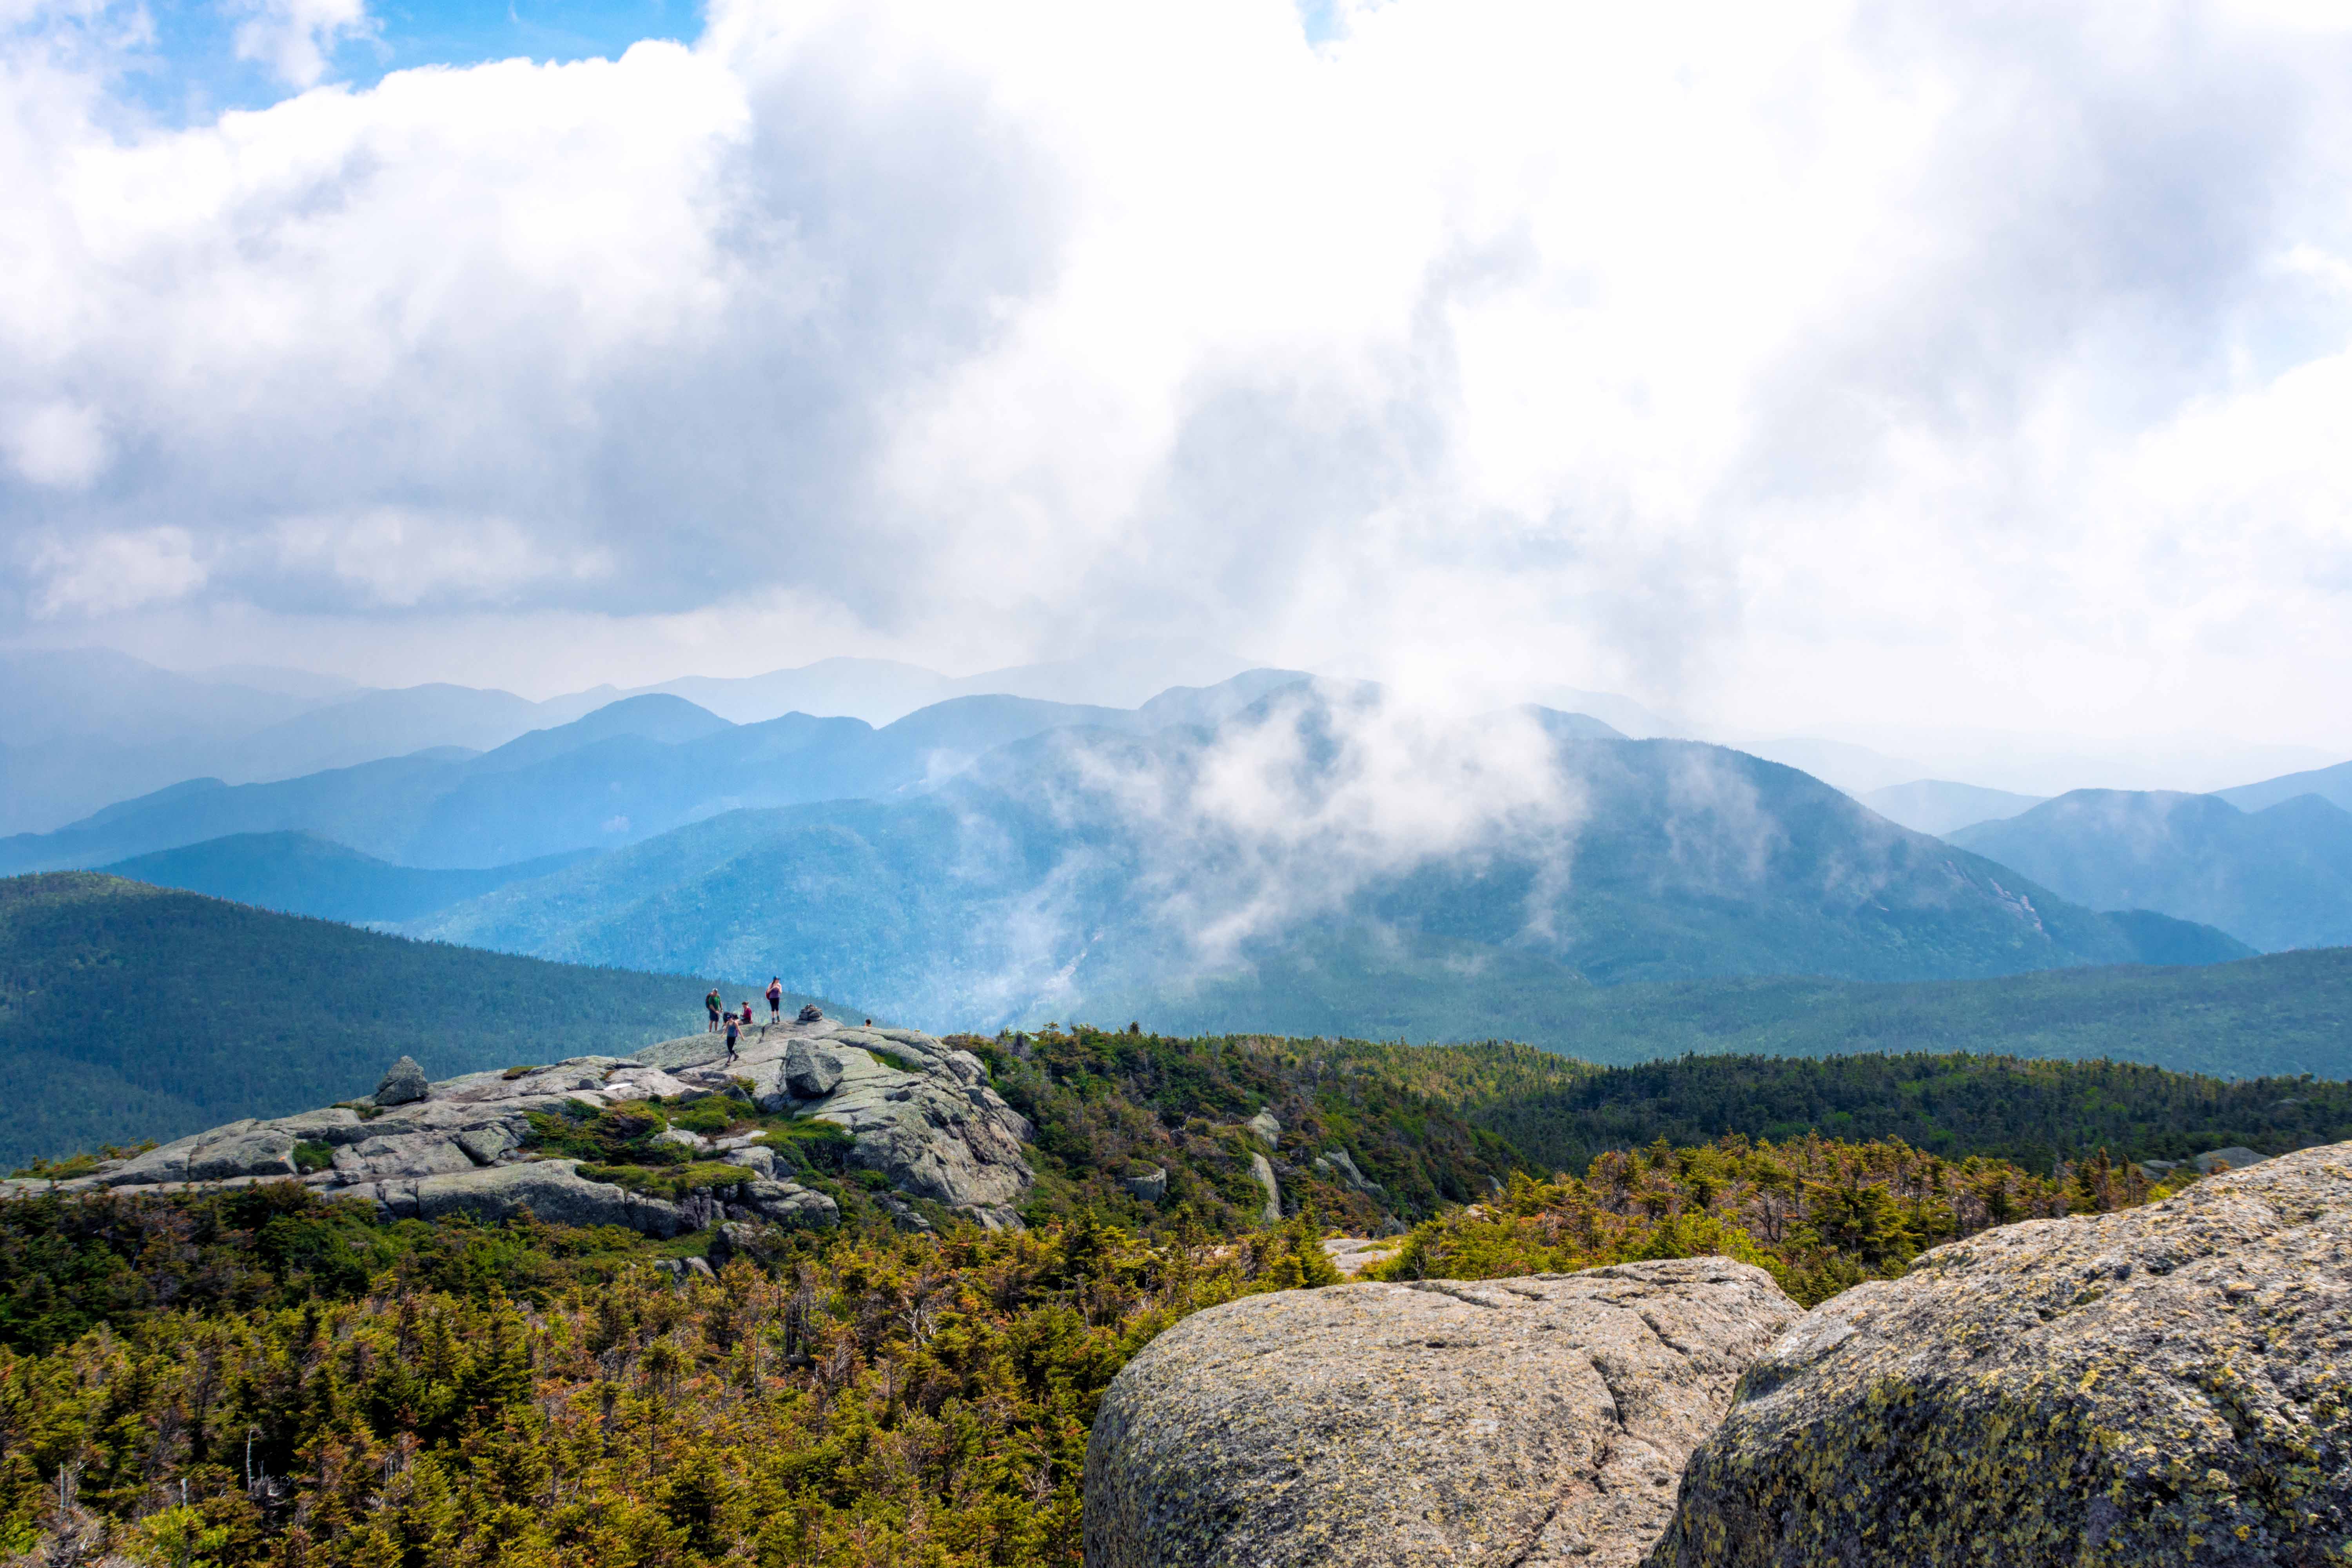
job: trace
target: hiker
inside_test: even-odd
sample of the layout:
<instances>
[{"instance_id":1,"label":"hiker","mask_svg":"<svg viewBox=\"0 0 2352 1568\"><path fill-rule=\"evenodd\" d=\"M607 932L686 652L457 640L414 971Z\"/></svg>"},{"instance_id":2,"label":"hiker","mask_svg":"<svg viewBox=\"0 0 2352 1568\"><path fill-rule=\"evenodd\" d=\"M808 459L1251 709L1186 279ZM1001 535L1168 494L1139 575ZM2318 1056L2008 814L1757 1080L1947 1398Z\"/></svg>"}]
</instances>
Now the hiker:
<instances>
[{"instance_id":1,"label":"hiker","mask_svg":"<svg viewBox=\"0 0 2352 1568\"><path fill-rule=\"evenodd\" d=\"M720 1025L721 1002L719 990L714 986L706 997L706 1005L709 1015L708 1032L716 1032Z\"/></svg>"},{"instance_id":2,"label":"hiker","mask_svg":"<svg viewBox=\"0 0 2352 1568\"><path fill-rule=\"evenodd\" d=\"M753 1011L751 1003L748 1001L742 1005L740 1016L740 1024L747 1031L753 1022Z\"/></svg>"},{"instance_id":3,"label":"hiker","mask_svg":"<svg viewBox=\"0 0 2352 1568\"><path fill-rule=\"evenodd\" d=\"M738 1024L736 1018L730 1014L728 1017L725 1028L725 1037L727 1059L730 1063L736 1061L738 1057Z\"/></svg>"},{"instance_id":4,"label":"hiker","mask_svg":"<svg viewBox=\"0 0 2352 1568\"><path fill-rule=\"evenodd\" d=\"M765 994L771 1011L771 1024L780 1023L782 994L780 977L772 977Z\"/></svg>"}]
</instances>

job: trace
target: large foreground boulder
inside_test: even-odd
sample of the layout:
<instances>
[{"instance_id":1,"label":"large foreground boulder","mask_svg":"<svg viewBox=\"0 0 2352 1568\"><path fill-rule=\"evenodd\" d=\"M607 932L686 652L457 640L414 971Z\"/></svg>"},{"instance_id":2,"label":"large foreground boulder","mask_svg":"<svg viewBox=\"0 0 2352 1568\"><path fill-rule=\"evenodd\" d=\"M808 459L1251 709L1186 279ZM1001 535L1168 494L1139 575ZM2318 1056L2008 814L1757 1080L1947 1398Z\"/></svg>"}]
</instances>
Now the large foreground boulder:
<instances>
[{"instance_id":1,"label":"large foreground boulder","mask_svg":"<svg viewBox=\"0 0 2352 1568\"><path fill-rule=\"evenodd\" d=\"M1750 1370L1727 1420L1691 1461L1675 1520L1651 1559L1656 1568L1794 1568L1800 1564L2322 1564L2352 1558L2352 1143L2294 1153L2211 1179L2169 1201L2108 1215L2016 1224L1928 1252L1902 1280L1862 1285L1815 1310Z\"/></svg>"},{"instance_id":2,"label":"large foreground boulder","mask_svg":"<svg viewBox=\"0 0 2352 1568\"><path fill-rule=\"evenodd\" d=\"M1085 1552L1087 1568L1300 1568L1306 1565L1483 1563L1630 1568L1666 1522L1684 1459L1720 1418L1742 1370L1800 1315L1763 1271L1728 1259L1700 1258L1482 1283L1354 1284L1246 1298L1190 1317L1150 1345L1113 1380L1094 1427L1086 1468Z\"/></svg>"}]
</instances>

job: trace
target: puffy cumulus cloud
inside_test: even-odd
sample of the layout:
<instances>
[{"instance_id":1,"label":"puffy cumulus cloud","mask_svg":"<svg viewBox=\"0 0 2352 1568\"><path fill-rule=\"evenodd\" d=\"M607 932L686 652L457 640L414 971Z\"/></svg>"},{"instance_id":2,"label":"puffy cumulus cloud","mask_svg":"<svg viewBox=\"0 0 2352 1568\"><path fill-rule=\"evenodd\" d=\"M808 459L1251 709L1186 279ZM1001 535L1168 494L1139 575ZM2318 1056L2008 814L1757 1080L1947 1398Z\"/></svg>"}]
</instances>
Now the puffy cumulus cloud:
<instances>
[{"instance_id":1,"label":"puffy cumulus cloud","mask_svg":"<svg viewBox=\"0 0 2352 1568\"><path fill-rule=\"evenodd\" d=\"M497 604L523 626L585 616L613 650L713 607L797 599L812 620L945 662L1050 657L1108 634L1178 632L1432 685L1622 684L1758 718L1934 710L1971 721L2233 722L2311 735L2291 674L2351 654L2347 474L2312 444L2330 425L2351 333L2345 34L2300 4L1903 8L1828 0L1761 9L1402 0L1343 9L1335 38L1311 43L1288 0L1124 6L717 2L694 45L640 44L617 61L410 71L172 132L129 127L99 46L67 51L20 26L0 87L0 405L16 615L66 616L36 543L184 531L210 574L185 589L191 616L443 617ZM269 1L314 55L362 15L349 0Z\"/></svg>"}]
</instances>

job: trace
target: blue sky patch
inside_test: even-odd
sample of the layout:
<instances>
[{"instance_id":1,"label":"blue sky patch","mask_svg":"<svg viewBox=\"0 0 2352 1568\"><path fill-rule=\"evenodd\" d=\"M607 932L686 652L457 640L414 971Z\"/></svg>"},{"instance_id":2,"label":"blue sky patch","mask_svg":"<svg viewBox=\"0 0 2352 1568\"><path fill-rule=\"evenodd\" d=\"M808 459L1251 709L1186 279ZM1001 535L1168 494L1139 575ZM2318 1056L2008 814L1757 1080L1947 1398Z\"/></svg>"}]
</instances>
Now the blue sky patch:
<instances>
[{"instance_id":1,"label":"blue sky patch","mask_svg":"<svg viewBox=\"0 0 2352 1568\"><path fill-rule=\"evenodd\" d=\"M372 36L341 38L331 48L327 80L369 87L392 71L428 65L464 66L519 57L544 62L617 57L646 37L692 40L703 28L698 0L371 0ZM155 38L123 81L127 92L168 121L196 122L230 109L263 107L298 91L265 61L238 58L236 33L253 13L215 0L148 0Z\"/></svg>"}]
</instances>

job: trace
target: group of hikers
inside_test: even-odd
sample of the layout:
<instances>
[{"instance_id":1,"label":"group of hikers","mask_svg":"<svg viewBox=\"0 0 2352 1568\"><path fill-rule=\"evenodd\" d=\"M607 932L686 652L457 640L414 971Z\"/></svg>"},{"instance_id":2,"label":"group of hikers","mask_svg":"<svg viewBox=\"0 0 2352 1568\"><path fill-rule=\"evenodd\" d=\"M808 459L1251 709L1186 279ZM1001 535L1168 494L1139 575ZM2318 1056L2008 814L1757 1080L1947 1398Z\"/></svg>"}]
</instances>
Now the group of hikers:
<instances>
[{"instance_id":1,"label":"group of hikers","mask_svg":"<svg viewBox=\"0 0 2352 1568\"><path fill-rule=\"evenodd\" d=\"M715 985L705 998L709 1032L719 1032L723 1023L728 1061L737 1060L740 1032L750 1028L754 1021L753 1004L748 1000L741 1005L740 1016L724 1007L719 989ZM770 1012L770 1026L780 1023L783 994L779 977L772 977L765 992Z\"/></svg>"}]
</instances>

